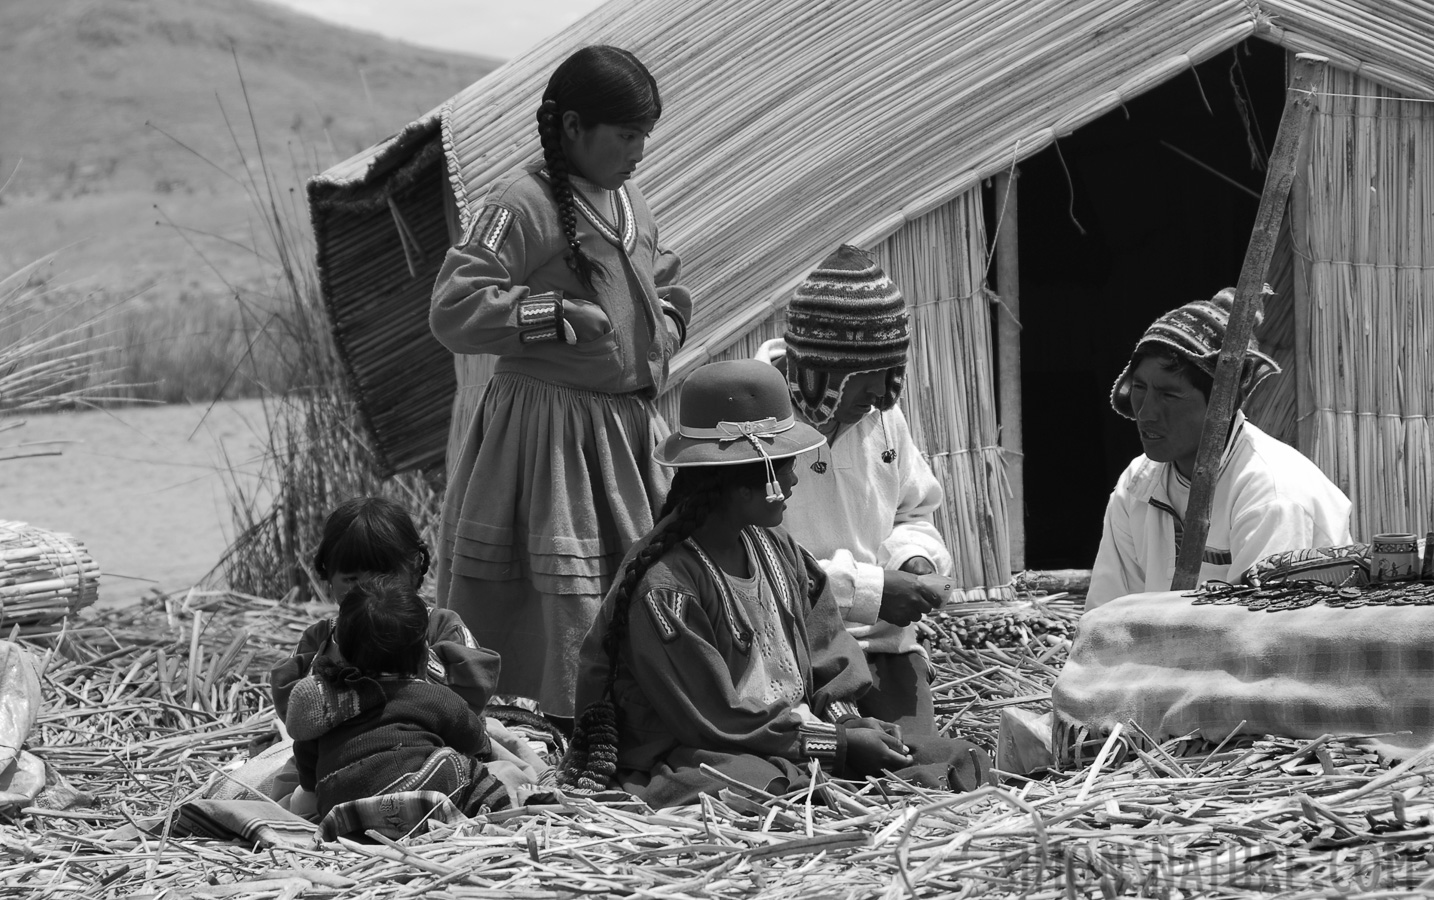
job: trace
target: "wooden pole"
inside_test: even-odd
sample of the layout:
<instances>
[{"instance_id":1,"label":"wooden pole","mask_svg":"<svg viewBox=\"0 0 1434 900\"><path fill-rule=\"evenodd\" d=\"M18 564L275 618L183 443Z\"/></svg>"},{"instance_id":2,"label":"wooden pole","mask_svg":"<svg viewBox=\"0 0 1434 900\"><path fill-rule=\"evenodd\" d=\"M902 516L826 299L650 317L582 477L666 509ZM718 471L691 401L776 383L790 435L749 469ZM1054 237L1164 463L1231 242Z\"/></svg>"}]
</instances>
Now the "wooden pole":
<instances>
[{"instance_id":1,"label":"wooden pole","mask_svg":"<svg viewBox=\"0 0 1434 900\"><path fill-rule=\"evenodd\" d=\"M1209 527L1210 511L1231 418L1236 410L1239 376L1254 324L1257 297L1263 293L1264 282L1314 104L1313 87L1323 82L1326 58L1304 53L1297 55L1272 156L1268 164L1266 182L1236 290L1236 296L1222 344L1201 436L1184 525L1184 532L1171 589L1181 591L1196 587Z\"/></svg>"},{"instance_id":2,"label":"wooden pole","mask_svg":"<svg viewBox=\"0 0 1434 900\"><path fill-rule=\"evenodd\" d=\"M1011 568L1015 571L1025 570L1024 485L1021 361L1021 335L1018 252L1017 182L1019 170L994 176L997 226L996 254L999 303L995 319L997 326L997 379L999 387L1000 446L1005 460L1007 480L1011 490L1011 498L1008 507L1008 536Z\"/></svg>"}]
</instances>

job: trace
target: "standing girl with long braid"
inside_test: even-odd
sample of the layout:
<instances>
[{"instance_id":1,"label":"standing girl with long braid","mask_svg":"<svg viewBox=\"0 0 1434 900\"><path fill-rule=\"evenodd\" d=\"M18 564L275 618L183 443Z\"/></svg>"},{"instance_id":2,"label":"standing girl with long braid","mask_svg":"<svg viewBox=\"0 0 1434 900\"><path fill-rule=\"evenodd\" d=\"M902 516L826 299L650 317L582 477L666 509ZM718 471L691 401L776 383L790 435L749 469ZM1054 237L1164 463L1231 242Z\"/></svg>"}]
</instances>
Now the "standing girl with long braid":
<instances>
[{"instance_id":1,"label":"standing girl with long braid","mask_svg":"<svg viewBox=\"0 0 1434 900\"><path fill-rule=\"evenodd\" d=\"M460 614L482 644L502 655L499 693L532 697L559 722L572 716L576 652L627 548L650 528L669 481L649 452L668 432L652 402L666 381L669 360L681 344L692 307L687 290L677 286L679 260L659 246L656 224L641 194L629 183L663 107L655 80L632 53L606 45L579 49L552 73L536 117L544 156L495 183L442 267L434 289L430 320L435 335L455 354L494 354L500 358L451 474L444 505L438 560L438 602Z\"/></svg>"},{"instance_id":2,"label":"standing girl with long braid","mask_svg":"<svg viewBox=\"0 0 1434 900\"><path fill-rule=\"evenodd\" d=\"M853 704L873 683L860 646L843 626L838 608L818 563L779 527L796 481L793 458L824 443L816 429L795 420L784 376L762 361L715 362L699 369L682 385L680 427L653 454L661 463L678 469L661 519L653 531L631 551L581 650L580 717L558 780L568 787L591 790L622 787L656 808L685 804L728 784L702 767L768 792L784 793L807 784L809 762L817 760L834 775L864 777L888 770L932 788L971 789L987 779L989 757L969 743L937 736L905 737L898 726L858 715Z\"/></svg>"}]
</instances>

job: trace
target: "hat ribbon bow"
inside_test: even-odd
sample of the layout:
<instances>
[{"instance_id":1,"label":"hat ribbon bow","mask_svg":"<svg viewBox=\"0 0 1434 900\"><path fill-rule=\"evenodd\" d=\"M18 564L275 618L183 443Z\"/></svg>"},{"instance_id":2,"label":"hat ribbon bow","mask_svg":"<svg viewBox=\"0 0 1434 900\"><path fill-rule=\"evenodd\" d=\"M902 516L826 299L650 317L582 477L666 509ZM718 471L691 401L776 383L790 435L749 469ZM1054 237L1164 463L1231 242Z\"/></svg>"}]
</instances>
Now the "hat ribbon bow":
<instances>
[{"instance_id":1,"label":"hat ribbon bow","mask_svg":"<svg viewBox=\"0 0 1434 900\"><path fill-rule=\"evenodd\" d=\"M758 439L772 441L780 434L795 426L795 417L790 415L782 420L770 416L762 419L738 422L728 421L719 421L716 427L709 428L680 426L679 433L686 438L716 440L720 445L745 438L759 454L765 466L767 475L766 500L776 504L784 499L783 491L777 479L772 460Z\"/></svg>"},{"instance_id":2,"label":"hat ribbon bow","mask_svg":"<svg viewBox=\"0 0 1434 900\"><path fill-rule=\"evenodd\" d=\"M771 440L780 434L793 428L796 421L792 415L780 420L770 416L762 419L736 422L732 421L719 421L715 427L698 427L683 425L679 427L680 434L684 437L695 439L715 440L722 444L745 438L754 442L756 437Z\"/></svg>"}]
</instances>

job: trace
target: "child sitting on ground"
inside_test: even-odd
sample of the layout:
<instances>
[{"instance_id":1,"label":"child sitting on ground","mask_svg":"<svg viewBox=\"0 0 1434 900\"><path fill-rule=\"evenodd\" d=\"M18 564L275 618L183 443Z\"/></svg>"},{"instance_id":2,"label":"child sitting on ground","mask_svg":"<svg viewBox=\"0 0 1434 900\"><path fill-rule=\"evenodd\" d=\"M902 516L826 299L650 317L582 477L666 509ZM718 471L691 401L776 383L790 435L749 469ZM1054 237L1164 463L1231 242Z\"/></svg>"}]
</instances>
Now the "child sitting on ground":
<instances>
[{"instance_id":1,"label":"child sitting on ground","mask_svg":"<svg viewBox=\"0 0 1434 900\"><path fill-rule=\"evenodd\" d=\"M328 517L312 564L330 599L338 601L364 576L392 574L417 591L429 567L429 554L408 512L397 503L380 497L362 497L343 502ZM483 713L497 683L500 661L497 653L480 648L456 612L440 609L427 614L425 678L450 690L475 713ZM291 689L308 674L317 659L327 659L341 667L347 662L333 640L336 620L328 617L308 627L300 639L294 654L271 671L270 680L276 712L281 721L287 721ZM314 742L294 736L293 756L299 788L283 801L287 809L302 815L313 815L317 748ZM497 744L494 752L504 759L524 765L536 779L547 767L527 746L494 723L487 731Z\"/></svg>"},{"instance_id":2,"label":"child sitting on ground","mask_svg":"<svg viewBox=\"0 0 1434 900\"><path fill-rule=\"evenodd\" d=\"M463 813L508 806L510 801L499 774L512 781L509 763L493 760L483 717L450 690L427 680L429 610L409 580L400 574L364 578L348 590L342 602L332 637L343 660L321 655L290 693L285 723L294 740L314 743L318 814L323 817L338 804L386 794L410 791L436 791L448 795Z\"/></svg>"}]
</instances>

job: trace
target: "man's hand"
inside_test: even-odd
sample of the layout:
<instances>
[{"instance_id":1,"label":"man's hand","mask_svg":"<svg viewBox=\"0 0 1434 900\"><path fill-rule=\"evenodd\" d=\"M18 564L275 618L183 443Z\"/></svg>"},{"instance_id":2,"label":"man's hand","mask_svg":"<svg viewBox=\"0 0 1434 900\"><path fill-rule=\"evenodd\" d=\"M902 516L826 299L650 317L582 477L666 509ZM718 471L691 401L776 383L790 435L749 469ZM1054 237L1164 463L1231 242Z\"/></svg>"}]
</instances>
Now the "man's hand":
<instances>
[{"instance_id":1,"label":"man's hand","mask_svg":"<svg viewBox=\"0 0 1434 900\"><path fill-rule=\"evenodd\" d=\"M925 614L944 604L944 598L936 591L922 583L916 575L901 570L885 570L882 596L879 617L892 624L903 627L922 618Z\"/></svg>"},{"instance_id":2,"label":"man's hand","mask_svg":"<svg viewBox=\"0 0 1434 900\"><path fill-rule=\"evenodd\" d=\"M907 572L918 576L925 575L934 574L936 570L933 564L927 557L921 556L913 556L899 567L900 571Z\"/></svg>"}]
</instances>

